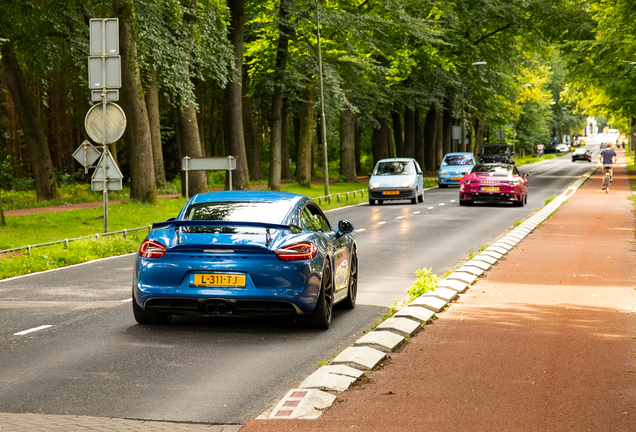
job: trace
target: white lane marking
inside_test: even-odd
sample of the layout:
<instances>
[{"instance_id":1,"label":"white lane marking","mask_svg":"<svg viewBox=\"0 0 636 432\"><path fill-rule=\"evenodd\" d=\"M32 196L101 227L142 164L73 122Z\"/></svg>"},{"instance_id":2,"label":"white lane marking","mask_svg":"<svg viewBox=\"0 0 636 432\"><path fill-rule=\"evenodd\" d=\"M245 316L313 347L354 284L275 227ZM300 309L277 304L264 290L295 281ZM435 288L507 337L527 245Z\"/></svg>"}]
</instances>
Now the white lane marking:
<instances>
[{"instance_id":1,"label":"white lane marking","mask_svg":"<svg viewBox=\"0 0 636 432\"><path fill-rule=\"evenodd\" d=\"M439 206L441 206L446 205L444 203L440 203Z\"/></svg>"},{"instance_id":2,"label":"white lane marking","mask_svg":"<svg viewBox=\"0 0 636 432\"><path fill-rule=\"evenodd\" d=\"M404 217L402 216L398 216L400 217L396 217L396 219L401 219Z\"/></svg>"},{"instance_id":3,"label":"white lane marking","mask_svg":"<svg viewBox=\"0 0 636 432\"><path fill-rule=\"evenodd\" d=\"M422 213L420 211L417 211L413 212L413 214L417 214Z\"/></svg>"},{"instance_id":4,"label":"white lane marking","mask_svg":"<svg viewBox=\"0 0 636 432\"><path fill-rule=\"evenodd\" d=\"M120 301L123 303L131 302L132 300L132 298L128 298L130 299L122 300Z\"/></svg>"},{"instance_id":5,"label":"white lane marking","mask_svg":"<svg viewBox=\"0 0 636 432\"><path fill-rule=\"evenodd\" d=\"M365 228L363 228L355 230L356 232L360 232L365 230Z\"/></svg>"},{"instance_id":6,"label":"white lane marking","mask_svg":"<svg viewBox=\"0 0 636 432\"><path fill-rule=\"evenodd\" d=\"M377 225L381 225L386 223L386 221L380 221L382 222L378 222Z\"/></svg>"},{"instance_id":7,"label":"white lane marking","mask_svg":"<svg viewBox=\"0 0 636 432\"><path fill-rule=\"evenodd\" d=\"M454 200L450 200L450 202L456 202L456 200L452 199Z\"/></svg>"},{"instance_id":8,"label":"white lane marking","mask_svg":"<svg viewBox=\"0 0 636 432\"><path fill-rule=\"evenodd\" d=\"M435 207L429 207L426 209L433 209Z\"/></svg>"},{"instance_id":9,"label":"white lane marking","mask_svg":"<svg viewBox=\"0 0 636 432\"><path fill-rule=\"evenodd\" d=\"M45 329L53 326L51 325L43 325L38 327L30 329L15 333L12 335L19 335L19 336L27 334L33 332Z\"/></svg>"}]
</instances>

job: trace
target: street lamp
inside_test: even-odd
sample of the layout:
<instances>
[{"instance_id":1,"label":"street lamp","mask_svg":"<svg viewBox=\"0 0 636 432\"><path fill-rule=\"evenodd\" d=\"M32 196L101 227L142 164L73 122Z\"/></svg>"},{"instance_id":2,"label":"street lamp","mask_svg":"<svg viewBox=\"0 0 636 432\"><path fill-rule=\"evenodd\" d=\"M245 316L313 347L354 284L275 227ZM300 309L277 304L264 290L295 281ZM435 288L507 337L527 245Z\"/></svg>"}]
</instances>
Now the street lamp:
<instances>
[{"instance_id":1,"label":"street lamp","mask_svg":"<svg viewBox=\"0 0 636 432\"><path fill-rule=\"evenodd\" d=\"M316 2L317 39L318 50L319 70L320 93L321 101L321 120L323 153L324 189L325 196L329 196L329 187L328 164L327 146L326 133L327 133L326 126L326 120L324 106L323 76L322 64L321 45L318 0Z\"/></svg>"},{"instance_id":2,"label":"street lamp","mask_svg":"<svg viewBox=\"0 0 636 432\"><path fill-rule=\"evenodd\" d=\"M516 130L517 112L516 114L517 99L515 98L513 126L513 153L516 153ZM531 84L522 84L521 87L530 87L533 85Z\"/></svg>"}]
</instances>

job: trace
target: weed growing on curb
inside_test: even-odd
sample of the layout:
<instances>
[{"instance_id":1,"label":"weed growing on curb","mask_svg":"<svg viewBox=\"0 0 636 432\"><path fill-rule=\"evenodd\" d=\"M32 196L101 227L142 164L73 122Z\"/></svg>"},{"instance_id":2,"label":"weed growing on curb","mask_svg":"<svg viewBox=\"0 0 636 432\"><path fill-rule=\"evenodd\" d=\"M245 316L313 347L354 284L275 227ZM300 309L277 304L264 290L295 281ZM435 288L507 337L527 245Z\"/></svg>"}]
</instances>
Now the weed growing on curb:
<instances>
[{"instance_id":1,"label":"weed growing on curb","mask_svg":"<svg viewBox=\"0 0 636 432\"><path fill-rule=\"evenodd\" d=\"M409 302L420 296L425 293L433 290L437 287L439 280L437 276L431 272L431 268L424 268L416 271L417 279L415 282L407 291L410 296L409 298Z\"/></svg>"},{"instance_id":2,"label":"weed growing on curb","mask_svg":"<svg viewBox=\"0 0 636 432\"><path fill-rule=\"evenodd\" d=\"M553 195L552 197L548 198L545 202L544 206L546 206L556 198L557 197Z\"/></svg>"}]
</instances>

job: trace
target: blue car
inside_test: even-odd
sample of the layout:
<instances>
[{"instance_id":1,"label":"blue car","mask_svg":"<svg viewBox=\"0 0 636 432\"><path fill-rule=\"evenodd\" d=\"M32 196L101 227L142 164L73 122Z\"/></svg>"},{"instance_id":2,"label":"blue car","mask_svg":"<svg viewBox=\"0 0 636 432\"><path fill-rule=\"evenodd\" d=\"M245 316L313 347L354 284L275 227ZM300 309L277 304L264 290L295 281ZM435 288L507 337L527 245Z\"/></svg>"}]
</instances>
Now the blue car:
<instances>
[{"instance_id":1,"label":"blue car","mask_svg":"<svg viewBox=\"0 0 636 432\"><path fill-rule=\"evenodd\" d=\"M469 152L459 152L455 153L450 153L446 154L439 169L438 176L438 184L439 188L445 188L449 185L459 185L462 177L471 172L472 169L476 162L473 154Z\"/></svg>"},{"instance_id":2,"label":"blue car","mask_svg":"<svg viewBox=\"0 0 636 432\"><path fill-rule=\"evenodd\" d=\"M141 324L169 324L173 315L190 314L217 315L298 315L311 328L329 328L333 306L338 303L352 309L356 302L358 270L355 240L352 235L353 225L345 220L340 220L336 229L332 227L324 213L311 199L303 195L281 192L235 191L204 193L193 196L186 204L177 217L155 224L139 248L134 265L133 288L133 310L136 321Z\"/></svg>"}]
</instances>

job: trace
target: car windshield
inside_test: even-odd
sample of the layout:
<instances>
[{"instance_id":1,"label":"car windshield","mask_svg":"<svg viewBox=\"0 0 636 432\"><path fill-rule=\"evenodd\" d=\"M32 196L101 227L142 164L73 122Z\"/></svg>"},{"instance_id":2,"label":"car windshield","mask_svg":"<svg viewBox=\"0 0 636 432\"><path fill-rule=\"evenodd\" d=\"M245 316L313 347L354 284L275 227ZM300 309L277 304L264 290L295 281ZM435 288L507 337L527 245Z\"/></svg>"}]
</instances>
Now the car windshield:
<instances>
[{"instance_id":1,"label":"car windshield","mask_svg":"<svg viewBox=\"0 0 636 432\"><path fill-rule=\"evenodd\" d=\"M238 201L240 202L208 202L191 204L186 210L183 219L193 221L201 220L210 221L245 222L254 222L280 224L289 212L290 208L289 202Z\"/></svg>"},{"instance_id":2,"label":"car windshield","mask_svg":"<svg viewBox=\"0 0 636 432\"><path fill-rule=\"evenodd\" d=\"M413 166L409 161L394 161L388 162L379 162L373 174L374 175L411 175L415 173Z\"/></svg>"},{"instance_id":3,"label":"car windshield","mask_svg":"<svg viewBox=\"0 0 636 432\"><path fill-rule=\"evenodd\" d=\"M471 155L447 155L444 160L442 164L443 165L470 165L475 164Z\"/></svg>"},{"instance_id":4,"label":"car windshield","mask_svg":"<svg viewBox=\"0 0 636 432\"><path fill-rule=\"evenodd\" d=\"M500 146L486 146L482 147L482 154L486 154L490 155L495 154L500 154L505 153L507 149L507 145L502 145Z\"/></svg>"},{"instance_id":5,"label":"car windshield","mask_svg":"<svg viewBox=\"0 0 636 432\"><path fill-rule=\"evenodd\" d=\"M480 172L499 174L507 175L511 174L518 174L514 166L506 164L476 164L471 171L471 173Z\"/></svg>"}]
</instances>

